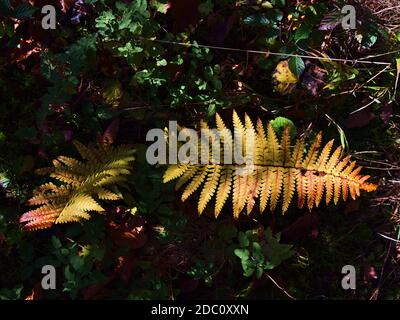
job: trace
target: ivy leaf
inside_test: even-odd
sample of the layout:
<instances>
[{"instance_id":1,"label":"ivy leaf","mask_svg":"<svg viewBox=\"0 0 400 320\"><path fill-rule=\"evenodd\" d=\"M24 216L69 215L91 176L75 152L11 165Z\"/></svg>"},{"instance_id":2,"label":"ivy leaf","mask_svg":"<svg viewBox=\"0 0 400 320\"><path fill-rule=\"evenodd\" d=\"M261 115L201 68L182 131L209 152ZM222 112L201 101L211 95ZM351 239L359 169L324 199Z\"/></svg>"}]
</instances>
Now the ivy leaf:
<instances>
[{"instance_id":1,"label":"ivy leaf","mask_svg":"<svg viewBox=\"0 0 400 320\"><path fill-rule=\"evenodd\" d=\"M301 57L292 57L289 61L289 67L292 73L298 78L300 78L305 69L305 64Z\"/></svg>"}]
</instances>

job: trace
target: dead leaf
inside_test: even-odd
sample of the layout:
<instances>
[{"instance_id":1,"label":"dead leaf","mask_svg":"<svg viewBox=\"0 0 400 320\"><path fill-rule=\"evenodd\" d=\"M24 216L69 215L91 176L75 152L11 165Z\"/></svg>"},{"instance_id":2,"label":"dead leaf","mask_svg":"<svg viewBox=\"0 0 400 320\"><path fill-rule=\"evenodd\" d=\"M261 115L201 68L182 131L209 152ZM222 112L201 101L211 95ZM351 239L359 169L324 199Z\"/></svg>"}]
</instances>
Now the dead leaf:
<instances>
[{"instance_id":1,"label":"dead leaf","mask_svg":"<svg viewBox=\"0 0 400 320\"><path fill-rule=\"evenodd\" d=\"M107 142L111 144L111 143L115 142L117 134L118 134L120 121L119 118L117 118L113 120L109 125L102 136L102 139L107 141Z\"/></svg>"},{"instance_id":2,"label":"dead leaf","mask_svg":"<svg viewBox=\"0 0 400 320\"><path fill-rule=\"evenodd\" d=\"M273 74L273 82L274 90L283 95L286 95L292 92L296 87L296 85L298 81L297 77L293 74L289 68L288 61L289 60L284 60L280 62L279 62Z\"/></svg>"},{"instance_id":3,"label":"dead leaf","mask_svg":"<svg viewBox=\"0 0 400 320\"><path fill-rule=\"evenodd\" d=\"M324 85L324 80L326 72L325 70L316 65L311 63L307 60L305 64L306 68L302 76L302 83L310 92L313 96L317 96L319 92L319 91Z\"/></svg>"}]
</instances>

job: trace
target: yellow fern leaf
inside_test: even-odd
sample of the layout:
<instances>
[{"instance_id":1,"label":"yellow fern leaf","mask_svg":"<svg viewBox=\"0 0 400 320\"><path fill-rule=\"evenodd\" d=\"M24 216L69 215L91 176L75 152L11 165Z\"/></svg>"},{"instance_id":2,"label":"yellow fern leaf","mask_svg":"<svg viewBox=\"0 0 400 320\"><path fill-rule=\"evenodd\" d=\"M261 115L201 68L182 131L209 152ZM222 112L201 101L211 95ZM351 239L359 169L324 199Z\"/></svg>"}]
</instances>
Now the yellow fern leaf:
<instances>
[{"instance_id":1,"label":"yellow fern leaf","mask_svg":"<svg viewBox=\"0 0 400 320\"><path fill-rule=\"evenodd\" d=\"M221 167L212 165L208 166L208 170L209 174L206 182L202 190L199 201L198 206L198 210L200 215L203 212L208 202L210 201L214 194L218 185L218 183L220 176Z\"/></svg>"},{"instance_id":2,"label":"yellow fern leaf","mask_svg":"<svg viewBox=\"0 0 400 320\"><path fill-rule=\"evenodd\" d=\"M28 202L29 205L40 205L37 209L29 211L23 214L20 219L20 223L25 223L24 228L28 230L36 230L50 227L55 223L61 223L72 222L90 218L89 212L103 212L104 210L97 202L94 198L108 200L117 200L121 197L115 193L108 190L108 186L120 184L127 179L123 177L130 173L134 150L126 147L121 147L114 149L109 145L98 145L97 149L94 147L87 147L76 141L73 142L82 157L86 162L63 156L60 156L52 162L55 167L41 171L51 175L49 176L62 182L60 186L50 183L46 183L35 190L33 196Z\"/></svg>"},{"instance_id":3,"label":"yellow fern leaf","mask_svg":"<svg viewBox=\"0 0 400 320\"><path fill-rule=\"evenodd\" d=\"M191 182L186 188L182 195L182 201L184 201L196 191L204 181L207 176L208 170L207 166L204 166L201 171L198 172Z\"/></svg>"},{"instance_id":4,"label":"yellow fern leaf","mask_svg":"<svg viewBox=\"0 0 400 320\"><path fill-rule=\"evenodd\" d=\"M200 215L214 196L216 197L215 208L215 217L219 216L228 197L232 194L233 217L237 218L244 210L249 214L253 211L258 198L260 212L264 211L269 203L270 211L274 211L281 200L283 214L287 211L296 193L297 195L297 204L300 209L306 204L310 211L315 206L319 206L325 194L326 205L333 199L335 205L339 200L341 195L345 202L349 195L354 199L360 195L360 189L369 192L376 190L376 185L366 182L370 177L360 175L361 167L357 167L354 161L349 163L350 156L340 159L342 150L340 146L331 154L334 141L330 141L319 151L322 139L322 133L318 134L308 150L304 151L304 139L297 139L294 148L290 146L291 137L289 128L285 128L282 137L278 138L270 122L266 131L260 119L257 119L256 128L248 115L245 115L244 124L234 110L232 119L235 142L220 115L216 114L216 123L219 133L226 132L221 141L226 140L227 144L221 143L222 151L221 155L224 159L221 163L203 164L185 164L171 165L164 175L164 182L179 178L177 188L187 184L182 196L183 202L200 187L200 198L198 204L198 210ZM234 162L230 163L225 163L225 153L232 152L233 141L240 146L237 153L250 155L254 161L246 164ZM202 127L211 131L207 125L203 123ZM250 137L255 141L249 141Z\"/></svg>"},{"instance_id":5,"label":"yellow fern leaf","mask_svg":"<svg viewBox=\"0 0 400 320\"><path fill-rule=\"evenodd\" d=\"M226 168L220 178L217 194L215 209L215 217L218 217L226 201L229 196L231 190L232 176L232 172L230 168Z\"/></svg>"}]
</instances>

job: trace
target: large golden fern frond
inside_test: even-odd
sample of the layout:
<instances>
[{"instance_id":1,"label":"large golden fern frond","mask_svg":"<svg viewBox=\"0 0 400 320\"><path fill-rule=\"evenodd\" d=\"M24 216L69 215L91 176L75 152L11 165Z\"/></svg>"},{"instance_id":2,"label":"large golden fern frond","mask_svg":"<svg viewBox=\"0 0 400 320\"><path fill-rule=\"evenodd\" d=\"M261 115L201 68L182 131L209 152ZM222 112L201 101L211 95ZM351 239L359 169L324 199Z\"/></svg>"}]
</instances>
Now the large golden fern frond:
<instances>
[{"instance_id":1,"label":"large golden fern frond","mask_svg":"<svg viewBox=\"0 0 400 320\"><path fill-rule=\"evenodd\" d=\"M50 227L55 223L63 223L77 221L90 218L89 212L103 212L104 210L97 200L119 200L120 196L107 188L126 182L126 176L130 173L134 150L125 146L113 148L107 140L98 139L97 146L86 146L77 141L73 141L75 146L84 161L64 156L60 156L53 162L53 168L38 169L37 173L46 174L60 183L46 183L37 188L27 204L40 207L23 214L20 219L20 223L25 223L24 228L28 230L44 229Z\"/></svg>"},{"instance_id":2,"label":"large golden fern frond","mask_svg":"<svg viewBox=\"0 0 400 320\"><path fill-rule=\"evenodd\" d=\"M221 163L211 162L207 164L197 164L191 163L170 165L164 175L164 183L179 178L176 189L186 185L182 195L183 202L199 189L198 213L202 213L210 201L215 197L215 217L219 215L230 194L232 194L233 214L236 219L243 210L248 214L252 212L258 198L260 212L264 211L268 206L273 212L281 201L282 213L287 211L296 193L297 195L297 204L300 209L306 205L311 210L314 206L319 207L325 194L326 205L333 201L336 205L341 196L345 202L349 195L353 199L360 195L360 190L371 192L376 190L377 186L367 182L369 176L360 175L361 166L356 167L355 161L350 162L350 156L340 159L342 151L340 146L331 154L334 140L329 141L320 151L322 133L318 134L307 152L304 152L304 139L298 139L294 146L290 145L291 138L289 128L285 128L280 141L270 122L265 130L260 119L257 119L256 127L246 114L244 124L235 111L233 114L233 136L240 133L243 140L239 144L243 154L249 154L254 160L251 166L245 164L229 163L224 163L226 152L232 152L234 142L232 136L220 116L216 115L217 129L220 135ZM211 145L207 145L207 153L212 155ZM203 124L202 129L210 130ZM253 137L253 141L249 141L248 137ZM199 145L199 151L204 146Z\"/></svg>"}]
</instances>

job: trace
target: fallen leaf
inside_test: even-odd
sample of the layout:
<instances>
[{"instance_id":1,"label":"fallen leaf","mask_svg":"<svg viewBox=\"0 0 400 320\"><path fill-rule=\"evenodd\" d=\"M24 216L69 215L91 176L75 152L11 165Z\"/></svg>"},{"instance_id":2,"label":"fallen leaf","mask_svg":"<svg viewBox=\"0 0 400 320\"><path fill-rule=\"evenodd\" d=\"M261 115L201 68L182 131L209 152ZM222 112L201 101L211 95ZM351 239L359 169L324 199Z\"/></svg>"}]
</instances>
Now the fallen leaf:
<instances>
[{"instance_id":1,"label":"fallen leaf","mask_svg":"<svg viewBox=\"0 0 400 320\"><path fill-rule=\"evenodd\" d=\"M297 77L290 71L288 63L288 60L284 60L280 62L279 62L273 74L273 82L274 90L283 95L286 95L292 92L296 87L296 85L298 81Z\"/></svg>"},{"instance_id":2,"label":"fallen leaf","mask_svg":"<svg viewBox=\"0 0 400 320\"><path fill-rule=\"evenodd\" d=\"M117 134L118 134L120 121L119 118L116 118L109 124L102 137L104 141L105 139L108 143L112 143L115 142Z\"/></svg>"},{"instance_id":3,"label":"fallen leaf","mask_svg":"<svg viewBox=\"0 0 400 320\"><path fill-rule=\"evenodd\" d=\"M325 70L314 64L308 61L306 61L306 68L302 76L302 83L308 90L313 96L317 96L319 91L324 85L324 80L326 72Z\"/></svg>"}]
</instances>

